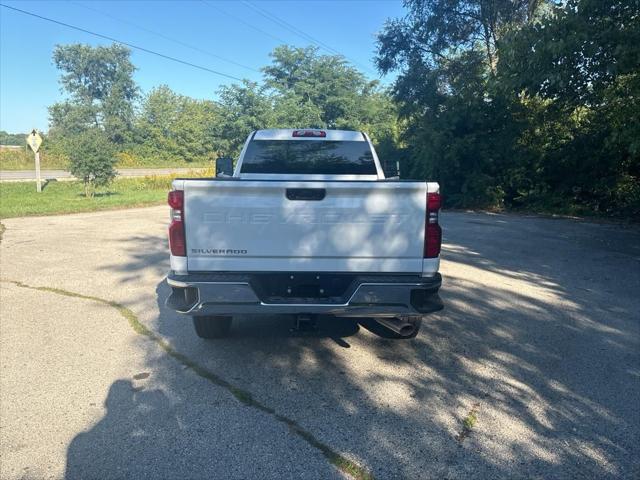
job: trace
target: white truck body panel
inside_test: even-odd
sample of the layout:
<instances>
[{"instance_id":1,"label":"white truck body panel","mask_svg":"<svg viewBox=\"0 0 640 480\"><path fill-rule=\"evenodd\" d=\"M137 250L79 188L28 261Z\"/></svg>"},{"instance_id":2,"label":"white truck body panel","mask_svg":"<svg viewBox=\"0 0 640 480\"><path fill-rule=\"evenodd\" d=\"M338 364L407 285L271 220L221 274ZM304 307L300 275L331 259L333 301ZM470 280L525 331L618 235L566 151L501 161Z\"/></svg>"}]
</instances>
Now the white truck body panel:
<instances>
[{"instance_id":1,"label":"white truck body panel","mask_svg":"<svg viewBox=\"0 0 640 480\"><path fill-rule=\"evenodd\" d=\"M315 137L293 137L292 135L293 129L263 129L255 132L255 135L248 137L257 140L269 140L292 141L368 141L368 137L363 132L347 130L324 130L325 136L320 139Z\"/></svg>"},{"instance_id":2,"label":"white truck body panel","mask_svg":"<svg viewBox=\"0 0 640 480\"><path fill-rule=\"evenodd\" d=\"M184 188L188 271L261 271L394 272L423 273L424 225L427 187L437 188L437 184L416 182L313 181L194 180L176 181L173 188ZM293 188L325 189L326 195L321 201L297 201L287 199L286 191Z\"/></svg>"}]
</instances>

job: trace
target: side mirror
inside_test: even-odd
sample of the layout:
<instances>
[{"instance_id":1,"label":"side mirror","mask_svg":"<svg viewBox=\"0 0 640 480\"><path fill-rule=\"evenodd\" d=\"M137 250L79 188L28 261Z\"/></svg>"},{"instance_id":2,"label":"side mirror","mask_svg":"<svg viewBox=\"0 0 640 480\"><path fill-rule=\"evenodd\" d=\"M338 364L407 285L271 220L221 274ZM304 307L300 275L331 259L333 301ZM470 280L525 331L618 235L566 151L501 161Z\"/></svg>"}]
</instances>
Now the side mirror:
<instances>
[{"instance_id":1,"label":"side mirror","mask_svg":"<svg viewBox=\"0 0 640 480\"><path fill-rule=\"evenodd\" d=\"M228 157L221 157L216 159L216 177L229 177L233 175L233 162L232 158Z\"/></svg>"}]
</instances>

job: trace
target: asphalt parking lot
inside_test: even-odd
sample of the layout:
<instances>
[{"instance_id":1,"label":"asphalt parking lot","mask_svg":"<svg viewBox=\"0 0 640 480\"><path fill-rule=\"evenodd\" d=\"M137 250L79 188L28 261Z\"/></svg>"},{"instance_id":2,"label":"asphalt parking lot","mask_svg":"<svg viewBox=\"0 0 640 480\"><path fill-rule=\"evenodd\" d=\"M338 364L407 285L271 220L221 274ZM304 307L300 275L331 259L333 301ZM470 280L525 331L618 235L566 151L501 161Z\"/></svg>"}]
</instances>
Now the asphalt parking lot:
<instances>
[{"instance_id":1,"label":"asphalt parking lot","mask_svg":"<svg viewBox=\"0 0 640 480\"><path fill-rule=\"evenodd\" d=\"M445 241L442 266L444 310L427 319L415 341L388 341L353 321L322 319L317 334L292 336L289 323L278 318L241 318L227 340L204 341L195 336L189 319L166 310L166 207L75 215L2 220L6 228L1 242L0 403L0 478L5 479L74 478L346 478L370 474L376 478L640 478L640 229L633 227L531 217L450 212L443 214Z\"/></svg>"}]
</instances>

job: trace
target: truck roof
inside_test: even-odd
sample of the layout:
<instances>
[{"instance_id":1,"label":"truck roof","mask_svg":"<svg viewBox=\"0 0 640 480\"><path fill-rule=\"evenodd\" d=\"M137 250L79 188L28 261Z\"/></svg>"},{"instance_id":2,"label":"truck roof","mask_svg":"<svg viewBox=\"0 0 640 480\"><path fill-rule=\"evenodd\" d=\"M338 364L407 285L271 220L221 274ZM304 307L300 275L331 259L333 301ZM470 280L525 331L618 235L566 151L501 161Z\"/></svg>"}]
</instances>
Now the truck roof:
<instances>
[{"instance_id":1,"label":"truck roof","mask_svg":"<svg viewBox=\"0 0 640 480\"><path fill-rule=\"evenodd\" d=\"M257 130L253 136L252 140L300 140L323 141L366 141L364 134L358 131L344 130L320 129L312 129L269 129ZM313 132L315 133L324 132L324 136L294 136L294 132Z\"/></svg>"}]
</instances>

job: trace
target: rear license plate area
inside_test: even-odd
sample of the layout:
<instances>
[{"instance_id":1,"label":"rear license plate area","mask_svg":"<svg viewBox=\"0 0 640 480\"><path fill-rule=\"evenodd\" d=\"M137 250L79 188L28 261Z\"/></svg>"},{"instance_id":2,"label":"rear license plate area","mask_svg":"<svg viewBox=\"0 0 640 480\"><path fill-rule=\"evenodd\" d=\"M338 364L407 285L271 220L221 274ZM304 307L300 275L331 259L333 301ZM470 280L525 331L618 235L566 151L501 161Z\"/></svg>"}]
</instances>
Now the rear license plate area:
<instances>
[{"instance_id":1,"label":"rear license plate area","mask_svg":"<svg viewBox=\"0 0 640 480\"><path fill-rule=\"evenodd\" d=\"M272 273L268 274L255 274L250 282L262 302L269 303L308 303L312 302L323 303L342 303L349 288L354 279L353 275L318 273Z\"/></svg>"}]
</instances>

